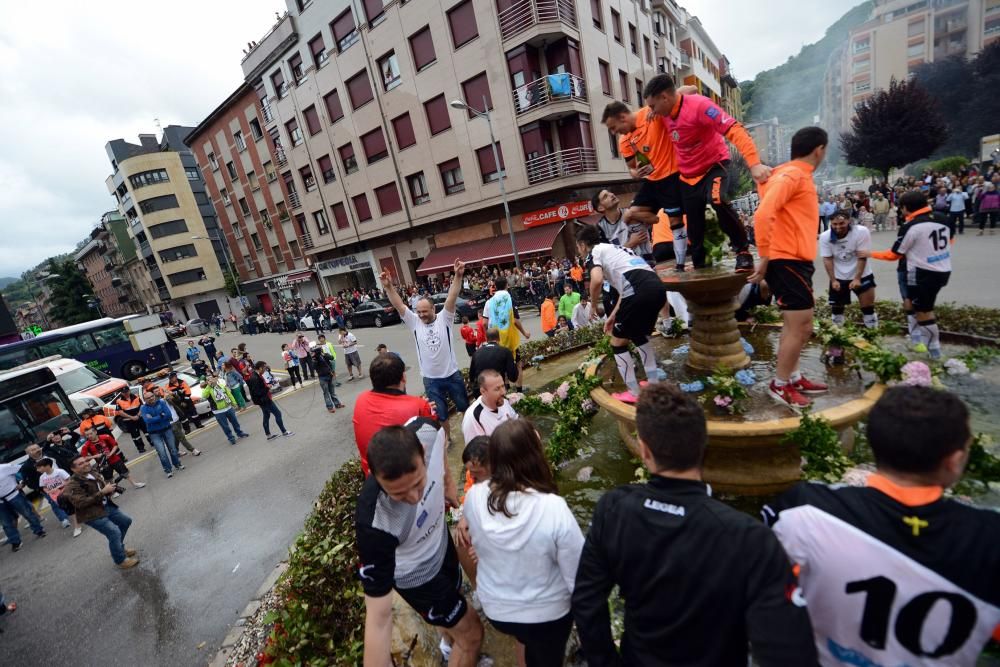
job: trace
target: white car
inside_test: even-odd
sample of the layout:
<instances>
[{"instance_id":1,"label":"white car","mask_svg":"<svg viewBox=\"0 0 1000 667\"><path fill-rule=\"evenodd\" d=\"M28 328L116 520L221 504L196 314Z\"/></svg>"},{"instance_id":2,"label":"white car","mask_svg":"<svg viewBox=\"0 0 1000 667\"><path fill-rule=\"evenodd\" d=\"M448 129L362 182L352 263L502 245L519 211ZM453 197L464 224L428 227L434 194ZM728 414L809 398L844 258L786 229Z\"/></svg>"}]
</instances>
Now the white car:
<instances>
[{"instance_id":1,"label":"white car","mask_svg":"<svg viewBox=\"0 0 1000 667\"><path fill-rule=\"evenodd\" d=\"M187 383L190 388L196 411L199 416L211 416L211 407L207 400L202 399L202 390L198 378L190 374L183 372L177 372L178 379ZM152 380L153 384L161 388L165 391L169 381L168 372L164 370L156 374L156 377L138 378L142 380L148 379ZM142 385L133 385L131 388L134 394L138 396L142 395Z\"/></svg>"}]
</instances>

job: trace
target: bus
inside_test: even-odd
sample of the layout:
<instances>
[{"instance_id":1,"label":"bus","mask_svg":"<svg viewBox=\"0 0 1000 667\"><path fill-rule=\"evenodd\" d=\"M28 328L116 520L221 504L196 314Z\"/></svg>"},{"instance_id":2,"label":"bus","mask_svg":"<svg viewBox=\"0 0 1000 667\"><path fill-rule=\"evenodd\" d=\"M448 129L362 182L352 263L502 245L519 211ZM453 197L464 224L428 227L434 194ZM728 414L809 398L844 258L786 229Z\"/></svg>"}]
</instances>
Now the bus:
<instances>
[{"instance_id":1,"label":"bus","mask_svg":"<svg viewBox=\"0 0 1000 667\"><path fill-rule=\"evenodd\" d=\"M31 339L0 346L0 370L11 369L24 364L54 355L75 359L105 374L128 380L142 376L152 370L164 367L179 359L179 351L176 343L169 340L164 344L138 350L134 349L123 324L127 318L104 318L45 332Z\"/></svg>"},{"instance_id":2,"label":"bus","mask_svg":"<svg viewBox=\"0 0 1000 667\"><path fill-rule=\"evenodd\" d=\"M52 432L64 427L74 430L79 426L80 419L70 400L51 369L46 367L29 367L0 374L0 462L7 463L23 458L26 447L34 443L41 443Z\"/></svg>"}]
</instances>

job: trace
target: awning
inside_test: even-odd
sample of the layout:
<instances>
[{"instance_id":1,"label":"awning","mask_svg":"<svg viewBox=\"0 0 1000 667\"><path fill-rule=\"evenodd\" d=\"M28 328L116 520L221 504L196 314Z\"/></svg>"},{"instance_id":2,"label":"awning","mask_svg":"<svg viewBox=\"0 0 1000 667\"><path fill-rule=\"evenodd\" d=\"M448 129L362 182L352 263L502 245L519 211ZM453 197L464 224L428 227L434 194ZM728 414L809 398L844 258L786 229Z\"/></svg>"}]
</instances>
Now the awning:
<instances>
[{"instance_id":1,"label":"awning","mask_svg":"<svg viewBox=\"0 0 1000 667\"><path fill-rule=\"evenodd\" d=\"M493 263L503 263L514 262L510 236L506 234L498 237L484 239L433 249L424 260L417 271L417 275L427 275L451 271L456 259L460 259L470 266L476 266ZM514 236L519 258L551 254L555 240L564 227L565 223L558 225L546 225L517 232Z\"/></svg>"},{"instance_id":2,"label":"awning","mask_svg":"<svg viewBox=\"0 0 1000 667\"><path fill-rule=\"evenodd\" d=\"M310 281L313 277L313 273L311 269L288 274L284 281L288 284L295 284Z\"/></svg>"}]
</instances>

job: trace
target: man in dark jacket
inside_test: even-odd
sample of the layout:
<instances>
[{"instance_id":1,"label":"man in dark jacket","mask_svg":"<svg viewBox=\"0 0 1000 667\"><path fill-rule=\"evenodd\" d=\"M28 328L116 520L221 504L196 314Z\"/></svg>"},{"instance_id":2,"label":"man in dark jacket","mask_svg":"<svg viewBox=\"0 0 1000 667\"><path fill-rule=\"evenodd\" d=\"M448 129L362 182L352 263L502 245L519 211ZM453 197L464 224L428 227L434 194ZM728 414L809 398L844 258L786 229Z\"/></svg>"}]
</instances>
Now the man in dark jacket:
<instances>
[{"instance_id":1,"label":"man in dark jacket","mask_svg":"<svg viewBox=\"0 0 1000 667\"><path fill-rule=\"evenodd\" d=\"M323 346L317 345L311 349L312 365L323 393L324 399L328 412L335 413L337 408L344 408L335 392L335 375L332 363L334 360Z\"/></svg>"},{"instance_id":2,"label":"man in dark jacket","mask_svg":"<svg viewBox=\"0 0 1000 667\"><path fill-rule=\"evenodd\" d=\"M78 440L72 432L65 428L62 428L49 434L42 446L42 450L44 457L52 458L60 468L71 473L72 462L79 455L78 450L74 443Z\"/></svg>"},{"instance_id":3,"label":"man in dark jacket","mask_svg":"<svg viewBox=\"0 0 1000 667\"><path fill-rule=\"evenodd\" d=\"M490 327L486 333L486 342L476 350L470 361L469 372L469 381L476 387L478 375L485 370L494 370L503 377L506 385L519 379L517 364L511 351L499 344L500 336L499 329Z\"/></svg>"},{"instance_id":4,"label":"man in dark jacket","mask_svg":"<svg viewBox=\"0 0 1000 667\"><path fill-rule=\"evenodd\" d=\"M640 456L652 475L648 483L620 487L605 494L596 507L580 561L571 605L588 666L627 665L661 666L684 664L746 666L749 641L757 666L814 665L818 662L807 611L794 595L797 585L790 562L777 539L759 521L714 499L701 477L707 434L704 415L698 402L668 382L642 388L635 411ZM608 594L618 584L625 607L625 625L620 654L611 635Z\"/></svg>"},{"instance_id":5,"label":"man in dark jacket","mask_svg":"<svg viewBox=\"0 0 1000 667\"><path fill-rule=\"evenodd\" d=\"M291 436L295 434L285 429L282 414L275 404L269 387L262 374L267 367L265 362L261 361L256 364L254 372L250 376L247 381L251 400L261 409L263 420L263 428L267 440L272 440L279 436L270 433L270 421L273 414L282 436Z\"/></svg>"},{"instance_id":6,"label":"man in dark jacket","mask_svg":"<svg viewBox=\"0 0 1000 667\"><path fill-rule=\"evenodd\" d=\"M72 464L72 476L67 483L63 493L76 510L76 518L107 537L112 558L117 566L122 569L130 569L139 563L135 550L126 548L123 541L133 520L126 515L111 501L110 496L116 492L116 486L106 480L96 469L92 469L89 459L79 456Z\"/></svg>"}]
</instances>

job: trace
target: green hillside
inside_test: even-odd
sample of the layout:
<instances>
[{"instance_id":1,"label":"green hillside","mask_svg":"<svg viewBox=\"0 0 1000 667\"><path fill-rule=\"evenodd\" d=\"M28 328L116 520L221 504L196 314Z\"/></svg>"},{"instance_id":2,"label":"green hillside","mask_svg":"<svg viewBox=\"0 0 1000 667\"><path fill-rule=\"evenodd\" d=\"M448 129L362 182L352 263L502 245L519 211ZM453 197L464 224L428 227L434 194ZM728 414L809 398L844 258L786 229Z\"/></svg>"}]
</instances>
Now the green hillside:
<instances>
[{"instance_id":1,"label":"green hillside","mask_svg":"<svg viewBox=\"0 0 1000 667\"><path fill-rule=\"evenodd\" d=\"M834 49L843 43L851 29L865 22L871 14L872 0L868 0L850 10L828 28L823 38L813 44L804 46L796 56L792 56L782 65L758 74L753 81L741 82L741 88L745 120L750 121L759 121L777 117L784 126L799 127L811 124L814 115L818 113L824 75L828 58Z\"/></svg>"}]
</instances>

